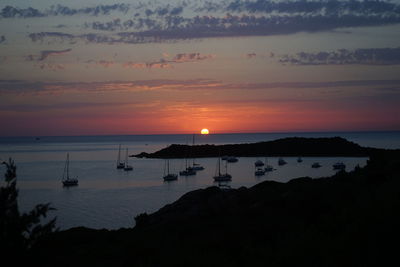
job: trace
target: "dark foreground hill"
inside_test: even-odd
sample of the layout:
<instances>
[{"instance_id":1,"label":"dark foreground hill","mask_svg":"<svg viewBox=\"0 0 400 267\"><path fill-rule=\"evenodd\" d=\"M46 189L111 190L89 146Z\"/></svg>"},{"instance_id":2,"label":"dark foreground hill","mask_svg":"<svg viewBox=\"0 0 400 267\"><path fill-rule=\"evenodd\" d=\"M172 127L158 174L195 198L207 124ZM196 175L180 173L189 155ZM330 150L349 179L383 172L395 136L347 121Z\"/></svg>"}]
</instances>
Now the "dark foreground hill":
<instances>
[{"instance_id":1,"label":"dark foreground hill","mask_svg":"<svg viewBox=\"0 0 400 267\"><path fill-rule=\"evenodd\" d=\"M238 144L216 145L197 145L193 146L174 144L153 153L148 153L144 152L133 156L137 157L156 158L177 158L194 157L198 158L203 157L216 157L225 155L232 156L313 156L346 156L361 157L366 156L377 149L361 147L357 144L340 137L326 138L310 138L292 137L270 141L254 143Z\"/></svg>"},{"instance_id":2,"label":"dark foreground hill","mask_svg":"<svg viewBox=\"0 0 400 267\"><path fill-rule=\"evenodd\" d=\"M398 246L400 235L400 151L378 151L372 155L365 168L359 168L349 173L341 172L332 177L319 179L301 178L285 183L266 181L248 189L224 190L214 187L195 191L188 193L172 204L166 206L154 214L138 216L136 228L113 231L76 228L53 234L38 244L31 252L30 264L39 263L43 266L233 266L398 266Z\"/></svg>"}]
</instances>

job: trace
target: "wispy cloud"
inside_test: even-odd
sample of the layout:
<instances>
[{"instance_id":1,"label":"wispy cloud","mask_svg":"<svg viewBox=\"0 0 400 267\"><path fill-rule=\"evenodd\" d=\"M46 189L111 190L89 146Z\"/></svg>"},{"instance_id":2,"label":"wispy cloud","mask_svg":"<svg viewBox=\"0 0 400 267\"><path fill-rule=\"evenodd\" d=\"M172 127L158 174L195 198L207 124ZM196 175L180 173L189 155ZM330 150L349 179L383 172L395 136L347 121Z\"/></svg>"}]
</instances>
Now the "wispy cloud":
<instances>
[{"instance_id":1,"label":"wispy cloud","mask_svg":"<svg viewBox=\"0 0 400 267\"><path fill-rule=\"evenodd\" d=\"M5 18L13 18L17 17L24 18L32 18L50 16L69 16L82 14L95 16L102 15L106 15L111 13L112 11L116 11L125 13L129 10L130 6L127 4L115 4L113 5L100 5L92 7L78 8L78 9L60 5L51 6L51 8L42 11L32 7L24 8L20 8L11 6L7 6L2 9L0 13L0 17Z\"/></svg>"},{"instance_id":2,"label":"wispy cloud","mask_svg":"<svg viewBox=\"0 0 400 267\"><path fill-rule=\"evenodd\" d=\"M156 61L144 62L126 61L128 62L119 63L114 61L104 60L89 60L84 63L93 64L99 66L108 67L113 66L120 65L125 68L129 68L144 69L144 68L151 69L166 69L173 68L173 64L188 63L193 63L197 62L211 59L215 58L215 55L208 54L206 55L196 52L198 53L183 53L177 54L171 59L169 59L169 55L164 53L163 55L164 57Z\"/></svg>"},{"instance_id":3,"label":"wispy cloud","mask_svg":"<svg viewBox=\"0 0 400 267\"><path fill-rule=\"evenodd\" d=\"M245 55L247 59L255 58L257 55L257 54L253 52L254 53L248 53Z\"/></svg>"},{"instance_id":4,"label":"wispy cloud","mask_svg":"<svg viewBox=\"0 0 400 267\"><path fill-rule=\"evenodd\" d=\"M203 61L204 60L211 59L215 58L215 55L203 55L199 53L179 53L181 54L177 54L170 62L178 63L191 62Z\"/></svg>"},{"instance_id":5,"label":"wispy cloud","mask_svg":"<svg viewBox=\"0 0 400 267\"><path fill-rule=\"evenodd\" d=\"M97 82L32 82L21 80L0 80L0 94L51 94L74 93L82 91L87 92L130 92L156 90L179 91L184 91L203 90L208 89L216 91L221 90L255 90L278 89L308 89L358 87L382 88L387 92L386 88L391 88L390 93L400 93L400 80L350 80L338 81L316 82L287 82L265 83L226 83L221 81L206 79L180 80L173 80L160 79L156 80L119 81Z\"/></svg>"},{"instance_id":6,"label":"wispy cloud","mask_svg":"<svg viewBox=\"0 0 400 267\"><path fill-rule=\"evenodd\" d=\"M282 55L278 61L284 64L301 65L344 65L351 64L374 65L400 65L400 47L396 48L380 48L360 49L352 50L342 49L334 51L311 53L301 52L294 55Z\"/></svg>"},{"instance_id":7,"label":"wispy cloud","mask_svg":"<svg viewBox=\"0 0 400 267\"><path fill-rule=\"evenodd\" d=\"M101 66L105 68L107 68L115 65L116 64L115 61L109 60L88 60L84 62L84 63L92 65Z\"/></svg>"},{"instance_id":8,"label":"wispy cloud","mask_svg":"<svg viewBox=\"0 0 400 267\"><path fill-rule=\"evenodd\" d=\"M302 31L311 32L317 32L331 30L338 28L386 25L400 23L400 15L391 16L349 15L339 16L335 15L331 16L318 15L314 16L276 16L270 17L250 15L229 15L225 17L207 16L199 16L188 19L178 18L177 20L182 22L172 26L162 27L158 24L147 26L147 30L128 32L122 32L110 35L95 33L76 35L67 34L60 32L47 32L31 33L29 36L33 42L61 42L68 41L70 42L83 41L87 43L105 43L109 44L122 43L135 44L157 42L169 42L175 40L220 37L255 36L265 36L297 33ZM113 30L115 26L107 26L108 30Z\"/></svg>"},{"instance_id":9,"label":"wispy cloud","mask_svg":"<svg viewBox=\"0 0 400 267\"><path fill-rule=\"evenodd\" d=\"M113 12L119 12L125 14L133 10L135 16L141 15L163 17L181 15L186 9L191 13L240 13L263 14L310 14L329 15L334 14L343 15L351 13L366 14L384 14L399 13L398 4L387 1L373 1L369 0L357 1L344 1L333 0L311 1L305 0L279 1L259 0L205 1L187 0L182 2L168 3L161 1L153 1L128 4L123 3L108 5L99 5L80 8L73 8L61 5L52 6L47 9L41 10L31 7L25 8L21 8L8 5L0 11L0 17L7 18L12 18L16 17L29 18L48 16L59 16L88 15L94 16L107 15Z\"/></svg>"},{"instance_id":10,"label":"wispy cloud","mask_svg":"<svg viewBox=\"0 0 400 267\"><path fill-rule=\"evenodd\" d=\"M60 103L54 104L48 103L26 104L13 104L3 105L0 107L0 111L28 112L37 111L63 110L63 109L86 108L110 107L117 106L128 105L132 105L132 102L127 103L123 103L119 102L118 103L108 102L99 103L91 102L69 102L65 103Z\"/></svg>"},{"instance_id":11,"label":"wispy cloud","mask_svg":"<svg viewBox=\"0 0 400 267\"><path fill-rule=\"evenodd\" d=\"M86 92L130 92L137 91L160 90L184 90L203 89L209 87L214 87L221 83L217 81L205 79L183 80L177 80L159 79L157 80L118 81L98 82L33 82L21 80L0 80L0 94L49 94L72 93L83 91Z\"/></svg>"},{"instance_id":12,"label":"wispy cloud","mask_svg":"<svg viewBox=\"0 0 400 267\"><path fill-rule=\"evenodd\" d=\"M96 32L75 35L59 32L45 32L33 33L29 36L32 41L74 42L81 41L88 43L105 43L109 44L122 43L136 44L198 38L249 36L263 36L298 33L303 31L310 32L328 31L340 28L389 25L400 23L400 4L383 1L339 1L335 0L315 1L296 0L292 1L266 1L260 0L254 1L234 0L236 1L212 2L207 1L199 3L194 1L186 3L165 4L157 2L152 3L157 6L153 8L151 3L139 4L134 8L130 5L119 4L107 6L100 5L92 8L74 9L58 6L52 10L44 12L18 12L14 9L10 8L3 12L3 17L20 16L17 14L48 14L57 15L61 14L72 15L76 14L105 15L112 11L125 12L129 10L138 10L135 14L128 19L119 18L110 20L89 21L84 24L84 28L95 30ZM96 31L105 31L102 35Z\"/></svg>"},{"instance_id":13,"label":"wispy cloud","mask_svg":"<svg viewBox=\"0 0 400 267\"><path fill-rule=\"evenodd\" d=\"M39 61L43 61L44 60L50 56L59 55L67 53L71 51L73 49L66 49L64 50L45 50L41 51L40 56L38 59Z\"/></svg>"},{"instance_id":14,"label":"wispy cloud","mask_svg":"<svg viewBox=\"0 0 400 267\"><path fill-rule=\"evenodd\" d=\"M295 13L318 14L326 15L335 14L343 15L351 13L368 14L397 13L399 12L398 5L390 2L382 1L372 1L368 0L360 1L342 1L336 0L306 1L279 1L257 0L253 1L245 0L234 0L223 7L226 11L237 12L264 13L270 13L274 12L279 13Z\"/></svg>"},{"instance_id":15,"label":"wispy cloud","mask_svg":"<svg viewBox=\"0 0 400 267\"><path fill-rule=\"evenodd\" d=\"M32 54L24 56L25 61L34 61L41 62L52 56L62 55L70 52L73 49L67 49L63 50L44 50L40 51L40 55L32 55ZM60 67L63 65L58 64L42 63L38 65L41 69L50 69L57 70L64 69L64 67Z\"/></svg>"},{"instance_id":16,"label":"wispy cloud","mask_svg":"<svg viewBox=\"0 0 400 267\"><path fill-rule=\"evenodd\" d=\"M40 63L37 65L40 69L45 70L58 71L65 70L65 68L66 68L64 64L50 63Z\"/></svg>"}]
</instances>

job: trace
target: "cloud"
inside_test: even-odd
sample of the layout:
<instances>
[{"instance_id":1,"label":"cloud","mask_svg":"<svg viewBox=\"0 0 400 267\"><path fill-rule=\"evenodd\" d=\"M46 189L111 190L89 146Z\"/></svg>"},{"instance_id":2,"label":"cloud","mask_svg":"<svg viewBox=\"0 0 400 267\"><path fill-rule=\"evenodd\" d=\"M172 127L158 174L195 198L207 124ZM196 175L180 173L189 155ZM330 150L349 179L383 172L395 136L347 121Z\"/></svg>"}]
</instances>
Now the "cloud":
<instances>
[{"instance_id":1,"label":"cloud","mask_svg":"<svg viewBox=\"0 0 400 267\"><path fill-rule=\"evenodd\" d=\"M65 65L64 64L48 63L41 63L37 65L40 69L44 70L59 71L63 70L65 69Z\"/></svg>"},{"instance_id":2,"label":"cloud","mask_svg":"<svg viewBox=\"0 0 400 267\"><path fill-rule=\"evenodd\" d=\"M367 87L375 88L380 92L382 87L385 92L396 93L400 94L400 80L352 80L319 82L287 82L265 83L225 83L220 81L208 79L176 80L159 79L157 80L116 81L94 82L33 82L21 80L0 80L0 95L5 94L54 94L84 92L132 92L137 91L160 90L188 91L209 89L214 90L255 90L278 89L284 88L289 89L308 89L358 87L366 88ZM385 88L391 88L389 91Z\"/></svg>"},{"instance_id":3,"label":"cloud","mask_svg":"<svg viewBox=\"0 0 400 267\"><path fill-rule=\"evenodd\" d=\"M158 79L156 80L117 81L93 82L33 82L21 80L0 80L0 95L5 94L57 94L83 92L129 92L155 90L190 90L210 87L214 88L219 82L213 80L205 79L179 80Z\"/></svg>"},{"instance_id":4,"label":"cloud","mask_svg":"<svg viewBox=\"0 0 400 267\"><path fill-rule=\"evenodd\" d=\"M329 31L342 28L390 25L400 23L400 4L383 1L357 0L345 1L330 0L320 1L296 0L292 1L276 1L258 0L254 1L242 0L215 2L206 1L202 2L192 1L164 4L160 2L154 2L130 4L101 5L77 9L58 5L44 11L34 11L30 9L20 9L8 6L0 12L4 18L10 17L74 15L79 14L98 16L107 16L111 11L126 13L131 10L135 10L135 14L125 21L120 17L107 21L103 17L98 21L88 21L83 25L87 29L106 32L106 34L101 34L97 32L73 35L60 32L51 32L33 33L29 35L32 41L69 42L82 41L88 43L104 43L111 44L126 43L133 44L159 42L170 42L175 40L218 37L255 36L264 36L299 33L303 31L310 32Z\"/></svg>"},{"instance_id":5,"label":"cloud","mask_svg":"<svg viewBox=\"0 0 400 267\"><path fill-rule=\"evenodd\" d=\"M114 4L112 5L99 5L92 7L87 7L78 9L60 5L51 6L51 8L43 11L30 7L26 8L21 8L10 6L9 5L3 8L0 12L0 17L5 18L33 18L49 16L68 16L79 15L79 14L95 16L102 15L107 15L114 11L126 13L130 9L130 5L126 4Z\"/></svg>"},{"instance_id":6,"label":"cloud","mask_svg":"<svg viewBox=\"0 0 400 267\"><path fill-rule=\"evenodd\" d=\"M164 58L161 58L161 59L157 61L141 63L142 62L127 62L122 64L123 67L128 68L150 68L148 69L154 68L163 69L172 68L174 63L175 64L192 62L197 62L215 58L215 55L204 55L200 53L183 53L177 54L171 59L167 59L171 56L167 53L163 53Z\"/></svg>"},{"instance_id":7,"label":"cloud","mask_svg":"<svg viewBox=\"0 0 400 267\"><path fill-rule=\"evenodd\" d=\"M24 57L25 61L43 61L49 57L52 56L65 54L73 50L71 49L66 49L64 50L44 50L40 51L40 55L33 55L31 54Z\"/></svg>"},{"instance_id":8,"label":"cloud","mask_svg":"<svg viewBox=\"0 0 400 267\"><path fill-rule=\"evenodd\" d=\"M49 57L49 56L58 55L64 54L69 52L73 49L67 49L63 50L45 50L41 51L40 58L37 60L42 61Z\"/></svg>"},{"instance_id":9,"label":"cloud","mask_svg":"<svg viewBox=\"0 0 400 267\"><path fill-rule=\"evenodd\" d=\"M45 40L49 40L48 44L49 43L55 42L56 43L63 43L66 41L70 42L68 43L73 43L77 37L71 34L69 34L61 32L40 32L38 33L32 33L28 35L32 42L44 42Z\"/></svg>"},{"instance_id":10,"label":"cloud","mask_svg":"<svg viewBox=\"0 0 400 267\"><path fill-rule=\"evenodd\" d=\"M216 56L214 55L202 55L199 53L179 53L181 54L176 54L171 62L178 63L189 62L204 61L202 60L212 59Z\"/></svg>"},{"instance_id":11,"label":"cloud","mask_svg":"<svg viewBox=\"0 0 400 267\"><path fill-rule=\"evenodd\" d=\"M169 54L163 52L163 58L154 61L146 62L138 62L130 61L119 63L114 61L104 60L88 60L83 63L89 64L87 66L93 65L105 67L107 68L113 66L120 65L124 68L147 69L166 69L173 68L173 64L188 63L192 63L206 60L215 58L215 55L209 55L211 54L206 55L199 53L184 53L176 54L171 60Z\"/></svg>"},{"instance_id":12,"label":"cloud","mask_svg":"<svg viewBox=\"0 0 400 267\"><path fill-rule=\"evenodd\" d=\"M219 37L256 36L266 36L286 34L291 34L305 31L308 32L316 32L333 30L339 28L371 26L379 26L400 23L400 15L342 15L344 16L334 15L327 16L325 15L305 16L301 15L287 16L276 16L234 15L229 14L223 17L211 16L197 16L193 18L174 17L174 19L170 18L170 21L175 21L174 24L168 22L163 24L154 20L149 19L130 23L135 29L142 29L141 31L121 32L111 35L92 33L78 35L74 35L62 33L48 32L33 33L29 35L32 41L51 42L63 42L67 40L70 42L75 42L79 40L89 43L105 43L109 44L124 43L132 44L162 42L169 42L177 40ZM100 24L95 27L96 30L103 29L108 31L123 30L130 28L123 22L117 20L108 24Z\"/></svg>"},{"instance_id":13,"label":"cloud","mask_svg":"<svg viewBox=\"0 0 400 267\"><path fill-rule=\"evenodd\" d=\"M379 48L359 49L353 50L341 49L334 51L311 53L301 52L294 55L284 55L279 58L279 62L284 64L299 65L346 65L350 64L373 65L400 65L400 47L396 48Z\"/></svg>"},{"instance_id":14,"label":"cloud","mask_svg":"<svg viewBox=\"0 0 400 267\"><path fill-rule=\"evenodd\" d=\"M64 24L59 24L53 27L56 28L65 28L68 26Z\"/></svg>"},{"instance_id":15,"label":"cloud","mask_svg":"<svg viewBox=\"0 0 400 267\"><path fill-rule=\"evenodd\" d=\"M49 103L27 104L16 104L4 105L0 107L0 111L4 111L27 112L32 112L54 110L66 109L85 108L102 107L106 107L124 105L123 103L117 103L107 102L103 103L83 102L69 102L67 103L61 103L53 104Z\"/></svg>"},{"instance_id":16,"label":"cloud","mask_svg":"<svg viewBox=\"0 0 400 267\"><path fill-rule=\"evenodd\" d=\"M41 17L45 16L43 13L38 10L31 7L24 9L19 8L10 6L7 6L3 8L0 13L0 17L6 18L23 17L21 18L37 17Z\"/></svg>"},{"instance_id":17,"label":"cloud","mask_svg":"<svg viewBox=\"0 0 400 267\"><path fill-rule=\"evenodd\" d=\"M108 5L98 5L89 7L77 8L73 8L61 5L56 5L44 10L39 10L32 7L25 8L21 8L8 5L0 11L0 17L5 18L30 18L48 16L65 16L84 15L95 16L108 15L114 12L126 14L131 10L135 11L134 17L143 16L147 18L153 16L164 19L175 16L194 14L201 15L215 13L224 14L224 13L268 15L275 14L283 16L300 14L305 16L314 15L332 16L355 15L375 15L382 16L399 15L399 4L388 1L373 1L369 0L359 1L354 0L348 1L328 0L318 1L296 0L289 1L287 0L280 1L258 0L253 1L249 0L217 1L187 1L172 3L163 3L163 1L152 1L144 3L140 2L133 4L127 4L123 3Z\"/></svg>"},{"instance_id":18,"label":"cloud","mask_svg":"<svg viewBox=\"0 0 400 267\"><path fill-rule=\"evenodd\" d=\"M115 65L115 62L114 61L104 60L88 60L84 62L84 63L88 64L92 64L97 66L101 66L105 68L111 67L111 66Z\"/></svg>"},{"instance_id":19,"label":"cloud","mask_svg":"<svg viewBox=\"0 0 400 267\"><path fill-rule=\"evenodd\" d=\"M334 0L312 1L303 0L293 1L279 1L258 0L254 1L242 0L234 0L226 5L224 8L226 11L233 12L267 13L288 13L319 14L326 15L339 14L341 15L351 13L368 14L399 13L398 5L390 2L382 1L372 1L368 0L360 1L342 1Z\"/></svg>"},{"instance_id":20,"label":"cloud","mask_svg":"<svg viewBox=\"0 0 400 267\"><path fill-rule=\"evenodd\" d=\"M256 53L252 52L254 53L247 53L246 56L247 59L255 58L257 56Z\"/></svg>"}]
</instances>

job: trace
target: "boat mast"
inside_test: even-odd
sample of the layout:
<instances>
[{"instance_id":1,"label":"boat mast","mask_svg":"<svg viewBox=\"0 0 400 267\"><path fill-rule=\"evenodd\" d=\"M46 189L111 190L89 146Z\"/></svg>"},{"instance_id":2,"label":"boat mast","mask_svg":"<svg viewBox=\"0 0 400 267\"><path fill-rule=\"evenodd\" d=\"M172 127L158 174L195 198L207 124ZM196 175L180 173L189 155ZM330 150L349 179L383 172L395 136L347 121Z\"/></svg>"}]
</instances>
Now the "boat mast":
<instances>
[{"instance_id":1,"label":"boat mast","mask_svg":"<svg viewBox=\"0 0 400 267\"><path fill-rule=\"evenodd\" d=\"M125 160L125 164L128 165L128 148L126 148L126 153Z\"/></svg>"},{"instance_id":2,"label":"boat mast","mask_svg":"<svg viewBox=\"0 0 400 267\"><path fill-rule=\"evenodd\" d=\"M195 165L195 159L194 152L195 138L195 134L193 134L193 137L192 144L193 142L192 146L193 160L193 168Z\"/></svg>"},{"instance_id":3,"label":"boat mast","mask_svg":"<svg viewBox=\"0 0 400 267\"><path fill-rule=\"evenodd\" d=\"M219 156L218 163L218 172L219 176L221 176L220 167L221 158Z\"/></svg>"},{"instance_id":4,"label":"boat mast","mask_svg":"<svg viewBox=\"0 0 400 267\"><path fill-rule=\"evenodd\" d=\"M67 153L67 164L66 162L67 166L66 165L67 168L67 180L69 180L69 153Z\"/></svg>"},{"instance_id":5,"label":"boat mast","mask_svg":"<svg viewBox=\"0 0 400 267\"><path fill-rule=\"evenodd\" d=\"M118 157L117 165L121 164L120 163L120 158L121 148L121 144L119 144L119 148Z\"/></svg>"},{"instance_id":6,"label":"boat mast","mask_svg":"<svg viewBox=\"0 0 400 267\"><path fill-rule=\"evenodd\" d=\"M167 161L167 174L168 176L170 172L169 171L169 158Z\"/></svg>"}]
</instances>

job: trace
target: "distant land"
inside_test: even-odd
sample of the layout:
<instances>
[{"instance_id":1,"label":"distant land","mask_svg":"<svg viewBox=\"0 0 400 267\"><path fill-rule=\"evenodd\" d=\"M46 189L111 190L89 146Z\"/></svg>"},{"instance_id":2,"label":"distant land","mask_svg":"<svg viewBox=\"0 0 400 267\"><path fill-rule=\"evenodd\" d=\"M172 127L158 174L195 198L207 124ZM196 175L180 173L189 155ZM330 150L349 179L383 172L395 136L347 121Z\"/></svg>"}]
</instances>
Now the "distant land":
<instances>
[{"instance_id":1,"label":"distant land","mask_svg":"<svg viewBox=\"0 0 400 267\"><path fill-rule=\"evenodd\" d=\"M174 144L153 153L148 153L144 152L130 156L141 158L177 158L194 157L198 158L207 157L231 156L244 157L269 156L302 156L323 157L327 156L332 157L336 156L351 157L366 157L378 149L364 147L340 137L324 138L312 138L292 137L290 138L285 138L272 141L242 144L210 145L196 145L192 146L186 145Z\"/></svg>"}]
</instances>

